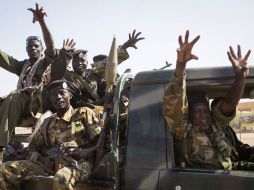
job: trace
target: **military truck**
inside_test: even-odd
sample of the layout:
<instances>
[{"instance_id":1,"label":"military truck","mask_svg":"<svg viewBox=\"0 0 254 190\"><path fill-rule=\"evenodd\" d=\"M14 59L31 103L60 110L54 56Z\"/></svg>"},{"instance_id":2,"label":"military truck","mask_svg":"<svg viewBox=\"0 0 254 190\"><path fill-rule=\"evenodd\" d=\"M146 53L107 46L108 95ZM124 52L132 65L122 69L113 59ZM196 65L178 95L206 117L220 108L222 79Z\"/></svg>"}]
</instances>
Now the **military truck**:
<instances>
[{"instance_id":1,"label":"military truck","mask_svg":"<svg viewBox=\"0 0 254 190\"><path fill-rule=\"evenodd\" d=\"M110 149L105 153L104 157L95 170L93 175L87 184L78 185L77 189L87 189L91 190L100 189L143 190L201 190L205 189L210 190L245 190L254 188L254 171L235 171L198 169L182 168L176 167L175 162L177 158L174 154L174 150L173 141L170 129L165 122L163 114L163 105L162 98L165 90L173 73L173 70L157 70L138 73L134 79L131 74L127 73L121 76L115 90L114 99L114 108L110 124L111 138L109 139ZM234 73L231 67L218 67L214 68L197 68L187 69L187 91L197 90L202 91L207 93L211 99L225 95L233 82L234 78ZM129 96L128 117L126 125L126 142L123 146L119 144L119 133L121 129L120 120L120 105L121 93L124 87L124 83L128 80L133 78ZM52 177L46 177L36 176L35 178L22 184L23 189L52 189ZM254 66L250 70L250 74L247 78L243 98L254 98Z\"/></svg>"}]
</instances>

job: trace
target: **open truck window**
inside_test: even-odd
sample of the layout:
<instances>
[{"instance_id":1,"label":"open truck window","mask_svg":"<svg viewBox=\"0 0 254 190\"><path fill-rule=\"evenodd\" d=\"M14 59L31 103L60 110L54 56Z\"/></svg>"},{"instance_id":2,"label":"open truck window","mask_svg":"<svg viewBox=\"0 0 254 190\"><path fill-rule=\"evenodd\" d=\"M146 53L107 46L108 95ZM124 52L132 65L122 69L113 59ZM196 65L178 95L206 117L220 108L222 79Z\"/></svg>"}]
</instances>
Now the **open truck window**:
<instances>
[{"instance_id":1,"label":"open truck window","mask_svg":"<svg viewBox=\"0 0 254 190\"><path fill-rule=\"evenodd\" d=\"M237 136L240 141L251 146L254 146L254 100L252 99L244 98L246 99L241 99L241 100L237 107L236 112L236 117L230 122L230 126L232 127L235 132Z\"/></svg>"}]
</instances>

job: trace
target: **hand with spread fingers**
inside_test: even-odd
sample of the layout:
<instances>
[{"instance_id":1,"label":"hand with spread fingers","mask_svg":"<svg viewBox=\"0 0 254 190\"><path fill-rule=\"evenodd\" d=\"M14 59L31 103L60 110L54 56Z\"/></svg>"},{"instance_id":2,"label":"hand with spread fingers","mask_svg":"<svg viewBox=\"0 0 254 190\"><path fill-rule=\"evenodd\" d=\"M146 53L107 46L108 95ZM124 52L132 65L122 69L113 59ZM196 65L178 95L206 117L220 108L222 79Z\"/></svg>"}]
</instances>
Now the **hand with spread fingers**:
<instances>
[{"instance_id":1,"label":"hand with spread fingers","mask_svg":"<svg viewBox=\"0 0 254 190\"><path fill-rule=\"evenodd\" d=\"M130 32L129 34L129 38L122 46L123 49L128 49L126 48L132 47L136 49L137 49L136 43L141 40L142 40L146 39L143 37L139 37L141 33L142 32L138 32L136 35L136 30L134 30L132 34Z\"/></svg>"},{"instance_id":2,"label":"hand with spread fingers","mask_svg":"<svg viewBox=\"0 0 254 190\"><path fill-rule=\"evenodd\" d=\"M67 51L71 51L71 52L75 51L75 46L76 44L73 39L69 40L69 39L65 40L63 42L63 49L65 49Z\"/></svg>"},{"instance_id":3,"label":"hand with spread fingers","mask_svg":"<svg viewBox=\"0 0 254 190\"><path fill-rule=\"evenodd\" d=\"M237 56L235 53L232 47L230 46L228 51L227 52L228 57L233 67L234 71L236 75L237 76L242 77L240 76L246 77L249 73L249 69L247 63L248 58L251 52L251 50L248 50L248 51L244 57L242 57L241 48L239 44L237 47Z\"/></svg>"},{"instance_id":4,"label":"hand with spread fingers","mask_svg":"<svg viewBox=\"0 0 254 190\"><path fill-rule=\"evenodd\" d=\"M198 57L196 55L192 54L192 49L195 43L199 40L200 36L199 35L194 39L190 42L188 42L189 35L189 31L187 29L185 36L185 41L183 42L181 34L178 39L180 47L177 50L177 62L180 63L185 64L189 61L193 59L198 60Z\"/></svg>"},{"instance_id":5,"label":"hand with spread fingers","mask_svg":"<svg viewBox=\"0 0 254 190\"><path fill-rule=\"evenodd\" d=\"M44 20L44 16L46 16L48 15L44 12L43 7L39 8L39 6L36 2L36 8L34 9L30 8L26 9L30 11L33 13L33 21L31 22L35 23L36 21L40 22Z\"/></svg>"}]
</instances>

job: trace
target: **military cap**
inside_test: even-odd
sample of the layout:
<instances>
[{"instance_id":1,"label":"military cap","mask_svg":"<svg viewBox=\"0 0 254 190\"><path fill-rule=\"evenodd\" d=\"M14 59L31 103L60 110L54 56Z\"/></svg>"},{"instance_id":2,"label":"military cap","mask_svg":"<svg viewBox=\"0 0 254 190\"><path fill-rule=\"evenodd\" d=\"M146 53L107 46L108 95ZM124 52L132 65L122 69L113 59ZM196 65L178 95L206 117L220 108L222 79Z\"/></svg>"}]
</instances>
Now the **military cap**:
<instances>
[{"instance_id":1,"label":"military cap","mask_svg":"<svg viewBox=\"0 0 254 190\"><path fill-rule=\"evenodd\" d=\"M187 94L188 102L189 106L193 106L193 105L202 103L207 104L209 105L209 101L208 97L205 93L201 92L197 92L199 91L195 92L192 92Z\"/></svg>"},{"instance_id":2,"label":"military cap","mask_svg":"<svg viewBox=\"0 0 254 190\"><path fill-rule=\"evenodd\" d=\"M37 40L38 41L42 44L42 42L39 36L30 36L26 38L26 47L28 45L29 41L33 40Z\"/></svg>"},{"instance_id":3,"label":"military cap","mask_svg":"<svg viewBox=\"0 0 254 190\"><path fill-rule=\"evenodd\" d=\"M76 50L72 53L73 57L75 56L79 56L81 58L89 51L85 50L79 49L77 50ZM82 53L82 54L81 55L81 53Z\"/></svg>"},{"instance_id":4,"label":"military cap","mask_svg":"<svg viewBox=\"0 0 254 190\"><path fill-rule=\"evenodd\" d=\"M69 85L68 87L68 82L66 80L62 79L61 80L57 80L52 82L48 85L47 85L45 90L49 92L50 91L54 89L66 89L70 90Z\"/></svg>"},{"instance_id":5,"label":"military cap","mask_svg":"<svg viewBox=\"0 0 254 190\"><path fill-rule=\"evenodd\" d=\"M108 56L103 54L100 54L93 57L93 62L97 62L102 61L108 58Z\"/></svg>"}]
</instances>

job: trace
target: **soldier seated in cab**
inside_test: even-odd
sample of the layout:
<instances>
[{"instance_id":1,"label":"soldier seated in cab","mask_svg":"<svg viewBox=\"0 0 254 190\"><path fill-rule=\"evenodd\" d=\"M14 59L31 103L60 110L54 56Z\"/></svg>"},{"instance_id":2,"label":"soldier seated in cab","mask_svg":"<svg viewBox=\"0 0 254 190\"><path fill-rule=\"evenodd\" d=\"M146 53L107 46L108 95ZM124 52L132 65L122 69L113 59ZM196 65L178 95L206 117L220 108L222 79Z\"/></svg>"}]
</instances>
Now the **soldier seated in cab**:
<instances>
[{"instance_id":1,"label":"soldier seated in cab","mask_svg":"<svg viewBox=\"0 0 254 190\"><path fill-rule=\"evenodd\" d=\"M169 86L165 92L163 100L164 100L164 112L166 121L171 128L174 139L175 142L182 145L174 148L180 154L176 156L176 161L180 161L180 166L182 167L230 170L236 168L235 164L232 164L231 156L232 152L232 146L228 141L225 135L224 129L230 120L234 119L236 107L242 95L245 83L246 77L249 73L249 69L247 65L247 60L250 54L250 49L244 57L242 57L240 45L238 48L237 56L231 46L227 53L235 74L235 80L225 97L219 101L210 111L208 97L202 92L193 92L186 95L186 77L185 70L187 62L193 59L199 59L194 55L192 53L192 49L195 43L199 40L199 35L192 41L188 43L189 31L186 31L185 40L183 41L181 36L179 36L179 43L180 47L177 50L177 59L175 71L170 82Z\"/></svg>"}]
</instances>

